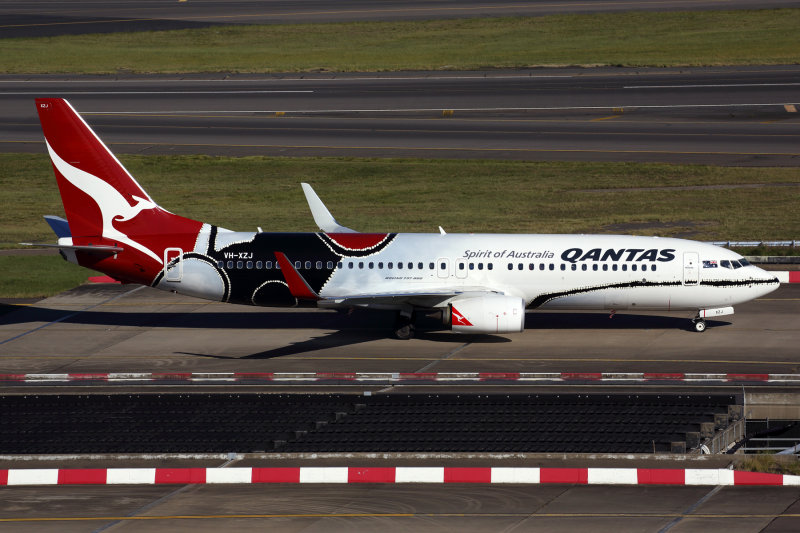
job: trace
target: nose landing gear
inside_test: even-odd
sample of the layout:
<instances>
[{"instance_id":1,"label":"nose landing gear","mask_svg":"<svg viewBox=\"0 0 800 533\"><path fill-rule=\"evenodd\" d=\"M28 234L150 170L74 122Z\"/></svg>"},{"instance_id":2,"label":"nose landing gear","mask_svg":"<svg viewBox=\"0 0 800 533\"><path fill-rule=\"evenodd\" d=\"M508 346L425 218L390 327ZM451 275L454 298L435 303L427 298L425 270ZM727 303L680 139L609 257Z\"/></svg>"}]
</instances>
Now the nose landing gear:
<instances>
[{"instance_id":1,"label":"nose landing gear","mask_svg":"<svg viewBox=\"0 0 800 533\"><path fill-rule=\"evenodd\" d=\"M703 332L706 328L706 324L704 319L699 317L692 320L693 326L696 332Z\"/></svg>"}]
</instances>

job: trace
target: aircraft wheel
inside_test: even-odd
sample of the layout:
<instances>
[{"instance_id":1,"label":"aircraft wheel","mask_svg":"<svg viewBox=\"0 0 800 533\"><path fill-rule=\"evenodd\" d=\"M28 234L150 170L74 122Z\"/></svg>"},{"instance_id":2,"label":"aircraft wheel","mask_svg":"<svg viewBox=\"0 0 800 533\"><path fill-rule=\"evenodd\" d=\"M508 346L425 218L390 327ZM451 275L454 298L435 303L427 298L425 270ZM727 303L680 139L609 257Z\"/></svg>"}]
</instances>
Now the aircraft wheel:
<instances>
[{"instance_id":1,"label":"aircraft wheel","mask_svg":"<svg viewBox=\"0 0 800 533\"><path fill-rule=\"evenodd\" d=\"M701 332L705 331L706 327L706 324L704 320L700 319L695 321L694 322L694 328L697 332Z\"/></svg>"},{"instance_id":2,"label":"aircraft wheel","mask_svg":"<svg viewBox=\"0 0 800 533\"><path fill-rule=\"evenodd\" d=\"M408 340L414 337L414 326L411 324L405 324L395 329L395 335L397 339L404 340Z\"/></svg>"}]
</instances>

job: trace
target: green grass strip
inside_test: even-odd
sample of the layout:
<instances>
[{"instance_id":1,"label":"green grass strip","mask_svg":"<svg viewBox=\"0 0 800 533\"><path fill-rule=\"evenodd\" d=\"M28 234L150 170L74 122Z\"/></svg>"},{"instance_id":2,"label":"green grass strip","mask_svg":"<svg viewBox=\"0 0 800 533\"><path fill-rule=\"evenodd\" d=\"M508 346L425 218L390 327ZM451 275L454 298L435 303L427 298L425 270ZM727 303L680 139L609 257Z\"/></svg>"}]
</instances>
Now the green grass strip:
<instances>
[{"instance_id":1,"label":"green grass strip","mask_svg":"<svg viewBox=\"0 0 800 533\"><path fill-rule=\"evenodd\" d=\"M89 276L103 275L82 267L67 262L58 255L0 255L0 271L4 272L0 279L0 298L39 298L56 294L86 282ZM0 315L4 308L0 305Z\"/></svg>"},{"instance_id":2,"label":"green grass strip","mask_svg":"<svg viewBox=\"0 0 800 533\"><path fill-rule=\"evenodd\" d=\"M122 71L172 73L199 72L255 72L457 70L564 65L614 65L637 66L784 64L800 62L800 9L675 12L629 12L602 14L417 21L235 26L222 26L188 30L9 39L0 40L0 73L112 73Z\"/></svg>"},{"instance_id":3,"label":"green grass strip","mask_svg":"<svg viewBox=\"0 0 800 533\"><path fill-rule=\"evenodd\" d=\"M534 162L515 161L340 158L297 158L123 155L119 158L158 203L172 212L235 230L248 231L260 226L267 231L316 231L299 184L304 181L311 183L341 223L362 231L436 232L440 224L449 232L570 233L626 233L686 237L701 240L779 240L800 238L800 217L796 216L800 198L800 168L748 168L634 163ZM54 237L41 215L64 213L47 155L0 154L0 224L2 245L7 248L21 241L53 242ZM764 184L756 188L741 185Z\"/></svg>"}]
</instances>

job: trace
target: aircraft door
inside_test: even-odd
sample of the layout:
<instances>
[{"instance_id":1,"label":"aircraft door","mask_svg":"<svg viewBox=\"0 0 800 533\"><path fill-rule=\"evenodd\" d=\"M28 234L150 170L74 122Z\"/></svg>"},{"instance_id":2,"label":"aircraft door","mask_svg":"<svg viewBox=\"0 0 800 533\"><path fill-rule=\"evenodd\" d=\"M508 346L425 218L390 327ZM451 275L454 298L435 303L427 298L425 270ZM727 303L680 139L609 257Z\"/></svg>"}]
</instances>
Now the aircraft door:
<instances>
[{"instance_id":1,"label":"aircraft door","mask_svg":"<svg viewBox=\"0 0 800 533\"><path fill-rule=\"evenodd\" d=\"M436 263L437 275L440 278L449 278L449 259L445 258L439 258Z\"/></svg>"},{"instance_id":2,"label":"aircraft door","mask_svg":"<svg viewBox=\"0 0 800 533\"><path fill-rule=\"evenodd\" d=\"M164 280L171 282L180 282L183 274L182 249L180 248L166 248L164 251Z\"/></svg>"},{"instance_id":3,"label":"aircraft door","mask_svg":"<svg viewBox=\"0 0 800 533\"><path fill-rule=\"evenodd\" d=\"M697 285L699 282L699 254L696 252L684 252L684 285Z\"/></svg>"}]
</instances>

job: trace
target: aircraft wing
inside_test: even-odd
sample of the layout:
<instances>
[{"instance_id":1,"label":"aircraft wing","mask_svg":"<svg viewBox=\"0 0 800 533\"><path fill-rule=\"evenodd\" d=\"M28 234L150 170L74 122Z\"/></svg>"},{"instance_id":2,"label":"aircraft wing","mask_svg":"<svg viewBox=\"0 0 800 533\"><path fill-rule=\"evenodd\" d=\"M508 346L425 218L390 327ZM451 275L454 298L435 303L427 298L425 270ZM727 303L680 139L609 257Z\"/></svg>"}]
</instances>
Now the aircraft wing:
<instances>
[{"instance_id":1,"label":"aircraft wing","mask_svg":"<svg viewBox=\"0 0 800 533\"><path fill-rule=\"evenodd\" d=\"M274 252L288 287L292 295L299 300L307 300L316 301L320 307L346 307L355 306L383 308L395 308L406 305L431 308L441 306L452 300L503 293L484 287L436 288L429 288L423 291L404 291L398 292L350 294L322 296L314 291L294 266L282 252Z\"/></svg>"},{"instance_id":2,"label":"aircraft wing","mask_svg":"<svg viewBox=\"0 0 800 533\"><path fill-rule=\"evenodd\" d=\"M363 294L354 294L338 296L331 296L323 298L317 303L321 307L329 306L344 307L379 307L393 308L404 305L411 305L417 307L433 308L442 306L452 300L483 296L490 294L495 294L499 292L487 288L479 287L472 288L448 289L429 289L424 291Z\"/></svg>"}]
</instances>

